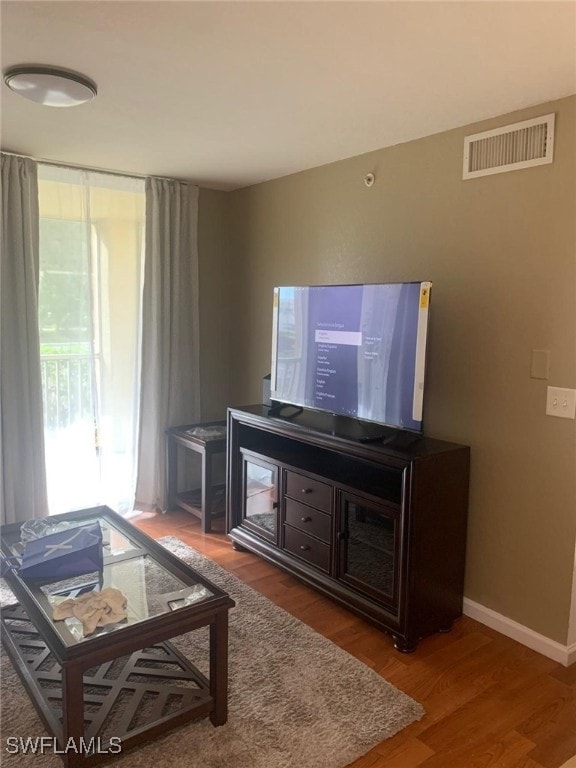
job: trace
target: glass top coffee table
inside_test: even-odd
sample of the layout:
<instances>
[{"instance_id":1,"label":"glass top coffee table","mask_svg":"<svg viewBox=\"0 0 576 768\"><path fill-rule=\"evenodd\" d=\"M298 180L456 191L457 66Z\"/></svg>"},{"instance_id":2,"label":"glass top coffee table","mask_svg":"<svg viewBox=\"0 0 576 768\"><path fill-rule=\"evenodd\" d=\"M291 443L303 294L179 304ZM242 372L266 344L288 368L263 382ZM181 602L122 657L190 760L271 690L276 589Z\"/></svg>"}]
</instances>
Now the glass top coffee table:
<instances>
[{"instance_id":1,"label":"glass top coffee table","mask_svg":"<svg viewBox=\"0 0 576 768\"><path fill-rule=\"evenodd\" d=\"M119 752L191 720L208 715L215 727L227 722L228 649L228 611L235 603L225 592L105 506L50 517L31 525L48 526L44 534L99 521L103 536L104 568L100 572L62 581L23 579L15 567L8 567L3 576L18 602L1 610L2 641L41 718L56 740L57 750L67 766L88 765L112 753ZM54 621L53 608L60 602L109 587L119 589L126 598L126 618L85 634L82 623L74 617ZM205 675L166 640L209 626ZM22 554L27 527L15 524L0 527L1 550L8 563Z\"/></svg>"}]
</instances>

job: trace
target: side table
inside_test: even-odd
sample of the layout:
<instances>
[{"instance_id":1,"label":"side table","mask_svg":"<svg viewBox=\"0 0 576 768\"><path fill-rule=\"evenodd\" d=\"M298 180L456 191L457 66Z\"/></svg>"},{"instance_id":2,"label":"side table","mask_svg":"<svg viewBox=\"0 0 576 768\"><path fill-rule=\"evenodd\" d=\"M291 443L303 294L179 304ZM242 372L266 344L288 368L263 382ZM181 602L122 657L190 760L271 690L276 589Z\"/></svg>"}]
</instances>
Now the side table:
<instances>
[{"instance_id":1,"label":"side table","mask_svg":"<svg viewBox=\"0 0 576 768\"><path fill-rule=\"evenodd\" d=\"M226 421L213 421L168 428L166 432L166 446L167 510L181 508L200 518L203 532L211 532L211 522L214 511L215 492L219 487L213 485L213 456L226 451ZM178 447L187 451L191 451L201 456L201 489L178 491Z\"/></svg>"}]
</instances>

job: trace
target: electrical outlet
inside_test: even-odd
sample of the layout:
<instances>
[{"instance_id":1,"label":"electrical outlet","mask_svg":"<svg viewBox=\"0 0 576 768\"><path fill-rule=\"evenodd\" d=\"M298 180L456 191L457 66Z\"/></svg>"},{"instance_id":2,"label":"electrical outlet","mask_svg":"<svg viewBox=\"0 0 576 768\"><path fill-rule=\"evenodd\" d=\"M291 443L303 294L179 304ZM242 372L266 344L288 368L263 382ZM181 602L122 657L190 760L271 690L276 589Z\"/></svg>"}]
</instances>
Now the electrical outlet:
<instances>
[{"instance_id":1,"label":"electrical outlet","mask_svg":"<svg viewBox=\"0 0 576 768\"><path fill-rule=\"evenodd\" d=\"M575 419L576 415L576 390L554 387L547 387L546 414L563 418Z\"/></svg>"}]
</instances>

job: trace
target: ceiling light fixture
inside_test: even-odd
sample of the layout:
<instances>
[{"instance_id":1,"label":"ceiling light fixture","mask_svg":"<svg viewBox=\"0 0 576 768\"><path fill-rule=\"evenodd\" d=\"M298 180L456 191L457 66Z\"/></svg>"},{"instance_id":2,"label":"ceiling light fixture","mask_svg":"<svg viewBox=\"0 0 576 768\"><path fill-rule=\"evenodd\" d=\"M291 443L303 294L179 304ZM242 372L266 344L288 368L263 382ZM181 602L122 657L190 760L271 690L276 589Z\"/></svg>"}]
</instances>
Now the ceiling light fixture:
<instances>
[{"instance_id":1,"label":"ceiling light fixture","mask_svg":"<svg viewBox=\"0 0 576 768\"><path fill-rule=\"evenodd\" d=\"M80 74L59 68L42 66L25 65L8 68L4 74L4 82L12 91L32 101L46 106L57 107L69 107L79 105L92 100L97 94L97 87L92 81Z\"/></svg>"}]
</instances>

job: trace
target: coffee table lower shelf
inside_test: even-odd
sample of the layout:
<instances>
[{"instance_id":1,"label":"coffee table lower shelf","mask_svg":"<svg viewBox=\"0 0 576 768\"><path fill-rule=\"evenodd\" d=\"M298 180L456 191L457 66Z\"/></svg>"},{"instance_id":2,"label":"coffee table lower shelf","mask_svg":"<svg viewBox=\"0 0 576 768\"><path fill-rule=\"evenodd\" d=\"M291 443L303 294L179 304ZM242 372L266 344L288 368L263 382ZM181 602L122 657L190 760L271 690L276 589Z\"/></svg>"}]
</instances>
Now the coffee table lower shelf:
<instances>
[{"instance_id":1,"label":"coffee table lower shelf","mask_svg":"<svg viewBox=\"0 0 576 768\"><path fill-rule=\"evenodd\" d=\"M165 641L87 670L83 675L84 697L84 740L79 744L63 745L62 679L60 666L21 606L16 604L2 609L0 618L3 644L45 725L57 741L58 751L67 766L88 765L103 760L191 720L206 716L215 709L209 680L170 643ZM33 734L21 734L24 739Z\"/></svg>"}]
</instances>

